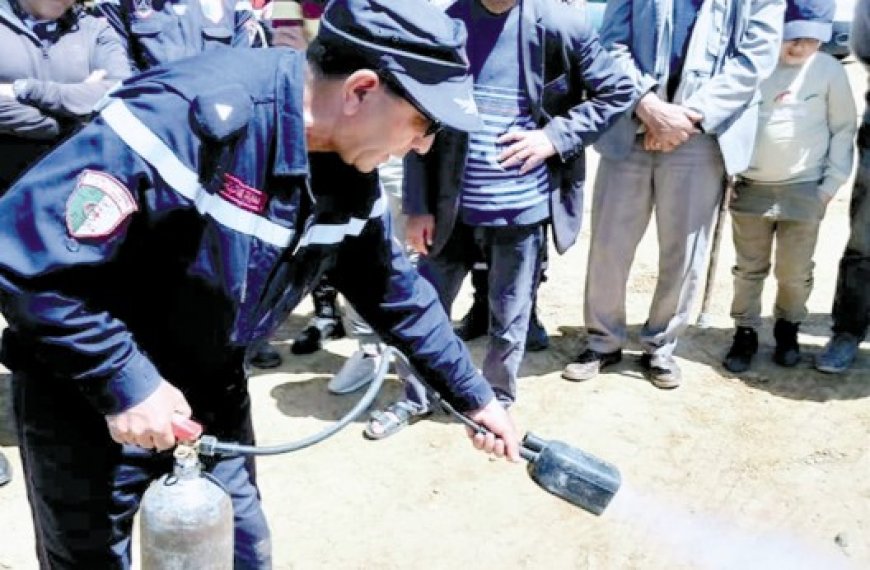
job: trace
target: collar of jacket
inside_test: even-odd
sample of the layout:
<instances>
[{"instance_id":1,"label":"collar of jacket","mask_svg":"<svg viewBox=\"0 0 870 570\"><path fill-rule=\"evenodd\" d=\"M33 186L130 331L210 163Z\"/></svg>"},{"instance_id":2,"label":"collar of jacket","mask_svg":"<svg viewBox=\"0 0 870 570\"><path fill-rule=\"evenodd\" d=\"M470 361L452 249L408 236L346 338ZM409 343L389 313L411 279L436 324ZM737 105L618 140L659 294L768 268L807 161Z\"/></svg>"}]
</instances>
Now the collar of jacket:
<instances>
[{"instance_id":1,"label":"collar of jacket","mask_svg":"<svg viewBox=\"0 0 870 570\"><path fill-rule=\"evenodd\" d=\"M276 111L278 115L276 119L276 153L272 174L279 176L307 176L309 169L303 112L303 95L305 79L306 63L304 52L289 51L280 59L277 71L276 84Z\"/></svg>"}]
</instances>

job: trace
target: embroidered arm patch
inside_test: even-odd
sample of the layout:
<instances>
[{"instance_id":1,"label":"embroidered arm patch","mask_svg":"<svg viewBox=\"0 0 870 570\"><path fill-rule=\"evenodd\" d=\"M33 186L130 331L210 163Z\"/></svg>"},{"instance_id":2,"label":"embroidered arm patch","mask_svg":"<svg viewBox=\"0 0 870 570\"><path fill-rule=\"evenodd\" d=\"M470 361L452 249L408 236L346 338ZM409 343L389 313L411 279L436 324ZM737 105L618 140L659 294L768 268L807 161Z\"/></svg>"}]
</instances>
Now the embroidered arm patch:
<instances>
[{"instance_id":1,"label":"embroidered arm patch","mask_svg":"<svg viewBox=\"0 0 870 570\"><path fill-rule=\"evenodd\" d=\"M78 239L92 239L108 237L134 212L139 209L129 190L117 179L106 173L85 169L79 176L76 186L67 200L65 214L66 224L70 235Z\"/></svg>"}]
</instances>

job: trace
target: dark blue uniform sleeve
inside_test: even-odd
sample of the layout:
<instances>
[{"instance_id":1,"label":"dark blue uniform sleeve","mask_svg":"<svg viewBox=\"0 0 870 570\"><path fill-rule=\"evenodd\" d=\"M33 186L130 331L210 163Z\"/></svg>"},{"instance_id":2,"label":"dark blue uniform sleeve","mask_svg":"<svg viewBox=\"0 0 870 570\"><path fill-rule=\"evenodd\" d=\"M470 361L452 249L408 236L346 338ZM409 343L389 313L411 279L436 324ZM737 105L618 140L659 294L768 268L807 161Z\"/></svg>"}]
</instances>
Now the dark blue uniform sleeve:
<instances>
[{"instance_id":1,"label":"dark blue uniform sleeve","mask_svg":"<svg viewBox=\"0 0 870 570\"><path fill-rule=\"evenodd\" d=\"M6 364L14 370L34 370L73 380L102 414L116 414L142 401L156 389L162 378L155 367L140 351L126 325L86 296L87 283L112 278L106 269L123 245L130 226L145 207L141 204L136 189L150 187L149 169L98 119L29 170L0 200L0 307L9 324L4 342ZM102 221L88 215L90 208L99 208L101 195L123 199L123 209L101 209Z\"/></svg>"},{"instance_id":2,"label":"dark blue uniform sleeve","mask_svg":"<svg viewBox=\"0 0 870 570\"><path fill-rule=\"evenodd\" d=\"M494 396L489 384L477 371L464 344L455 334L434 289L410 264L398 243L392 236L388 209L382 217L369 220L359 236L345 240L340 249L335 269L329 274L336 287L385 342L397 348L408 357L414 367L431 386L465 411L478 409L486 405Z\"/></svg>"}]
</instances>

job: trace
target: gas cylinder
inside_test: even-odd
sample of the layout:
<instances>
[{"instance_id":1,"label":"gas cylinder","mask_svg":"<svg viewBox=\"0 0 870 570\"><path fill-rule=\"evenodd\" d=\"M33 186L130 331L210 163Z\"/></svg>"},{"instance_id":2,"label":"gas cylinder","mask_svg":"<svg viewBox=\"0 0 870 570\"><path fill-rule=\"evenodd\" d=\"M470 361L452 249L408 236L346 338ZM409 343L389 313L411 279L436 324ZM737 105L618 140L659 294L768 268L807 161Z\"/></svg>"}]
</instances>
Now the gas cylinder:
<instances>
[{"instance_id":1,"label":"gas cylinder","mask_svg":"<svg viewBox=\"0 0 870 570\"><path fill-rule=\"evenodd\" d=\"M188 445L179 445L174 452L175 465L172 473L163 476L151 484L144 494L140 509L140 554L143 570L187 570L191 569L232 570L234 538L233 512L231 499L223 489L203 474L196 451Z\"/></svg>"}]
</instances>

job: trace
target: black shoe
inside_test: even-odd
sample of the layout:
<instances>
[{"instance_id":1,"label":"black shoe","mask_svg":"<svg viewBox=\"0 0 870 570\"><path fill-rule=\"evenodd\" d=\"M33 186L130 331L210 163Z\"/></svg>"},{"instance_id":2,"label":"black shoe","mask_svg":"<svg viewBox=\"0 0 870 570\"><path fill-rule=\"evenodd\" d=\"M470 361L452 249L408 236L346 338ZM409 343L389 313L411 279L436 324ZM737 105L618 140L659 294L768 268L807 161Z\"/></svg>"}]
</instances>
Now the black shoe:
<instances>
[{"instance_id":1,"label":"black shoe","mask_svg":"<svg viewBox=\"0 0 870 570\"><path fill-rule=\"evenodd\" d=\"M489 324L489 311L485 300L483 301L475 301L469 311L461 320L459 325L453 330L459 338L465 341L469 341L488 334Z\"/></svg>"},{"instance_id":2,"label":"black shoe","mask_svg":"<svg viewBox=\"0 0 870 570\"><path fill-rule=\"evenodd\" d=\"M544 350L549 347L549 337L547 332L544 328L537 315L537 310L534 306L531 314L529 324L525 346L525 350L529 352L535 352Z\"/></svg>"},{"instance_id":3,"label":"black shoe","mask_svg":"<svg viewBox=\"0 0 870 570\"><path fill-rule=\"evenodd\" d=\"M640 359L641 366L647 374L651 383L655 386L661 389L673 389L678 387L681 383L681 371L675 360L672 356L660 355L655 355L644 353Z\"/></svg>"},{"instance_id":4,"label":"black shoe","mask_svg":"<svg viewBox=\"0 0 870 570\"><path fill-rule=\"evenodd\" d=\"M801 358L797 335L799 327L799 323L793 323L783 319L779 319L775 322L774 333L776 344L773 360L778 364L785 367L793 367L799 363Z\"/></svg>"},{"instance_id":5,"label":"black shoe","mask_svg":"<svg viewBox=\"0 0 870 570\"><path fill-rule=\"evenodd\" d=\"M758 352L758 340L756 331L749 327L737 327L733 339L732 345L723 362L723 366L729 371L733 373L741 373L747 371L750 367L753 356Z\"/></svg>"},{"instance_id":6,"label":"black shoe","mask_svg":"<svg viewBox=\"0 0 870 570\"><path fill-rule=\"evenodd\" d=\"M0 451L0 487L10 482L12 478L12 473L11 466L8 461L4 454Z\"/></svg>"},{"instance_id":7,"label":"black shoe","mask_svg":"<svg viewBox=\"0 0 870 570\"><path fill-rule=\"evenodd\" d=\"M583 381L588 380L596 376L603 368L620 362L622 358L622 351L618 350L608 353L601 353L591 349L586 349L575 358L575 361L567 365L563 371L562 377L568 380L575 381Z\"/></svg>"},{"instance_id":8,"label":"black shoe","mask_svg":"<svg viewBox=\"0 0 870 570\"><path fill-rule=\"evenodd\" d=\"M261 369L270 369L278 367L282 364L282 358L279 352L268 343L261 344L250 358L251 365Z\"/></svg>"},{"instance_id":9,"label":"black shoe","mask_svg":"<svg viewBox=\"0 0 870 570\"><path fill-rule=\"evenodd\" d=\"M291 346L291 352L298 355L309 354L316 352L322 348L322 341L326 339L334 339L343 338L346 333L341 320L337 318L324 319L315 317L308 326L299 333Z\"/></svg>"}]
</instances>

